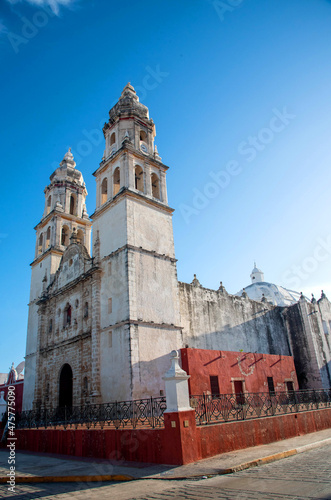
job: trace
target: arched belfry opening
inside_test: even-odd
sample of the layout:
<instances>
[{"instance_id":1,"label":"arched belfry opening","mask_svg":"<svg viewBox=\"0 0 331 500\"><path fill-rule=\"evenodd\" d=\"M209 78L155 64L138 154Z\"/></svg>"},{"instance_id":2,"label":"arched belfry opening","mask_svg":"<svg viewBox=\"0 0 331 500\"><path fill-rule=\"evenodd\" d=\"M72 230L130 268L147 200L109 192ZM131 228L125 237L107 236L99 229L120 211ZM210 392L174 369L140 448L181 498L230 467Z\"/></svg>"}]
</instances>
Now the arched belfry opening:
<instances>
[{"instance_id":1,"label":"arched belfry opening","mask_svg":"<svg viewBox=\"0 0 331 500\"><path fill-rule=\"evenodd\" d=\"M153 173L151 176L152 192L152 196L155 198L160 199L160 184L159 179L156 173Z\"/></svg>"},{"instance_id":2,"label":"arched belfry opening","mask_svg":"<svg viewBox=\"0 0 331 500\"><path fill-rule=\"evenodd\" d=\"M102 182L101 187L101 204L102 204L106 203L108 194L108 181L106 177L105 177Z\"/></svg>"},{"instance_id":3,"label":"arched belfry opening","mask_svg":"<svg viewBox=\"0 0 331 500\"><path fill-rule=\"evenodd\" d=\"M135 189L140 190L138 191L144 192L144 175L143 170L138 164L135 168Z\"/></svg>"},{"instance_id":4,"label":"arched belfry opening","mask_svg":"<svg viewBox=\"0 0 331 500\"><path fill-rule=\"evenodd\" d=\"M65 364L62 368L60 373L59 386L59 407L72 407L73 399L73 377L72 370L69 364Z\"/></svg>"},{"instance_id":5,"label":"arched belfry opening","mask_svg":"<svg viewBox=\"0 0 331 500\"><path fill-rule=\"evenodd\" d=\"M76 207L76 200L74 195L71 195L70 198L70 214L72 215L76 215L75 211Z\"/></svg>"},{"instance_id":6,"label":"arched belfry opening","mask_svg":"<svg viewBox=\"0 0 331 500\"><path fill-rule=\"evenodd\" d=\"M114 172L113 177L113 196L114 196L119 192L120 188L120 171L119 167L117 167Z\"/></svg>"}]
</instances>

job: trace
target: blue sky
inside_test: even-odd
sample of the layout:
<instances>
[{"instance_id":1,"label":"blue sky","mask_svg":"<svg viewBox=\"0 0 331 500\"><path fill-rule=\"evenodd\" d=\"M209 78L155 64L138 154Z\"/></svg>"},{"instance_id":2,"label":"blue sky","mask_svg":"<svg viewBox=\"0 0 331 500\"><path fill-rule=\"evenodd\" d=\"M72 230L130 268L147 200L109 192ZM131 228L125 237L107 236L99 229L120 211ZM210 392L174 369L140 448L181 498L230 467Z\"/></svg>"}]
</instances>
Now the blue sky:
<instances>
[{"instance_id":1,"label":"blue sky","mask_svg":"<svg viewBox=\"0 0 331 500\"><path fill-rule=\"evenodd\" d=\"M99 130L128 80L133 84L156 124L156 143L165 164L170 166L167 179L169 202L174 209L174 231L179 280L190 282L195 272L203 286L217 289L221 280L229 292L234 293L250 283L249 275L255 260L265 273L266 280L319 297L321 288L331 299L331 237L330 214L331 156L330 124L331 108L331 0L192 0L170 1L48 0L2 0L0 8L1 115L1 213L0 248L2 265L1 282L1 331L0 372L6 372L13 360L17 365L24 357L30 281L30 264L34 257L35 237L33 228L42 216L44 200L43 190L70 145L88 188L87 209L92 214L95 204L95 182L92 174L101 159L104 147Z\"/></svg>"}]
</instances>

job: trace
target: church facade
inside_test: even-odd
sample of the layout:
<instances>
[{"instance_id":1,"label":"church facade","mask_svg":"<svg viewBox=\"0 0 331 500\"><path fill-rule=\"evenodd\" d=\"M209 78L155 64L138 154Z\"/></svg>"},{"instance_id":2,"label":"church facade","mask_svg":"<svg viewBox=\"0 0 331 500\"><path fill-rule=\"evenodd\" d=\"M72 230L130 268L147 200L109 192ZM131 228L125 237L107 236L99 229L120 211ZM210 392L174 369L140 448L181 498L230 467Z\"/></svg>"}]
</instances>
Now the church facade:
<instances>
[{"instance_id":1,"label":"church facade","mask_svg":"<svg viewBox=\"0 0 331 500\"><path fill-rule=\"evenodd\" d=\"M178 282L172 224L173 209L168 204L166 178L168 167L163 163L154 143L155 126L146 106L140 103L133 87L129 83L124 89L118 102L109 112L109 121L104 125L105 151L99 167L94 173L97 193L96 208L90 220L85 207L86 189L82 174L77 170L70 149L50 179L50 183L45 189L45 205L42 219L36 227L36 247L32 270L27 339L23 409L29 409L41 405L60 406L134 399L162 395L164 390L163 376L169 366L169 352L186 347L214 350L258 352L268 354L293 355L302 329L294 312L286 316L288 309L274 304L264 298L252 301L245 291L239 296L229 295L221 284L219 290L210 290L202 287L196 277L191 284ZM301 322L306 328L311 308L318 308L320 315L324 314L316 328L322 328L323 342L315 345L316 356L305 344L297 349L295 357L307 356L300 369L307 371L306 386L331 387L329 330L323 332L324 322L331 330L331 307L326 297L322 305L307 304L307 318ZM91 249L91 229L93 220L93 236Z\"/></svg>"}]
</instances>

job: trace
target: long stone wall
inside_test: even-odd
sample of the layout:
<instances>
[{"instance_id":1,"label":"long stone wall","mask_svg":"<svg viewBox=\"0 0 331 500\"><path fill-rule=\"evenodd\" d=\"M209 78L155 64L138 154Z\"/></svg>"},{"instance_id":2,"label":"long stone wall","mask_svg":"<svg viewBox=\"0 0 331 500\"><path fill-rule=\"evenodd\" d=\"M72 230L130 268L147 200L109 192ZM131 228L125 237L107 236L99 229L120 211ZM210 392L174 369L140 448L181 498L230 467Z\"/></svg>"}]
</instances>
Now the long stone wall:
<instances>
[{"instance_id":1,"label":"long stone wall","mask_svg":"<svg viewBox=\"0 0 331 500\"><path fill-rule=\"evenodd\" d=\"M199 284L189 284L178 282L180 306L181 322L183 329L183 345L189 347L203 349L211 349L233 351L256 352L270 354L291 355L286 328L283 317L281 308L274 306L267 302L258 302L251 300L246 296L240 297L228 294L223 287L217 291L204 288Z\"/></svg>"},{"instance_id":2,"label":"long stone wall","mask_svg":"<svg viewBox=\"0 0 331 500\"><path fill-rule=\"evenodd\" d=\"M286 318L288 331L295 363L300 389L306 389L310 388L317 389L331 387L331 355L329 335L329 321L331 320L330 303L326 298L316 303L310 303L305 300L301 300L287 309L285 314Z\"/></svg>"}]
</instances>

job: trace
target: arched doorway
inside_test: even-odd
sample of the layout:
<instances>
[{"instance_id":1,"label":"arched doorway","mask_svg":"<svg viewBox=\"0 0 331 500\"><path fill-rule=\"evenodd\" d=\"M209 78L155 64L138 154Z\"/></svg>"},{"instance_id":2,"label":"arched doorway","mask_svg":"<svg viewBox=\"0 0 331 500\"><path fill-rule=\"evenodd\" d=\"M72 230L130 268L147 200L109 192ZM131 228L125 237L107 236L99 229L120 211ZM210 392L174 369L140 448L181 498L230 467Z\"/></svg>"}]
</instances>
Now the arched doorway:
<instances>
[{"instance_id":1,"label":"arched doorway","mask_svg":"<svg viewBox=\"0 0 331 500\"><path fill-rule=\"evenodd\" d=\"M65 364L61 370L59 384L59 407L72 407L73 391L73 377L72 370L69 364Z\"/></svg>"}]
</instances>

